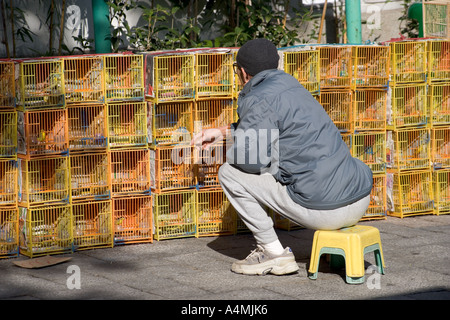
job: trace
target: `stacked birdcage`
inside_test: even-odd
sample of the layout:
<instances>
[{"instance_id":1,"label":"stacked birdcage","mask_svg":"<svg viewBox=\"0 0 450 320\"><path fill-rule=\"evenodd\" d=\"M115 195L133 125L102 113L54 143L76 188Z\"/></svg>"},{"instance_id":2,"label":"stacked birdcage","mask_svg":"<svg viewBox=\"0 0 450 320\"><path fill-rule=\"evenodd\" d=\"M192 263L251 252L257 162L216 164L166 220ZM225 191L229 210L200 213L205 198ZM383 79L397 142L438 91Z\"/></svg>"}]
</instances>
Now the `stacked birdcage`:
<instances>
[{"instance_id":1,"label":"stacked birdcage","mask_svg":"<svg viewBox=\"0 0 450 320\"><path fill-rule=\"evenodd\" d=\"M144 56L139 54L123 53L103 56L103 64L105 87L105 123L107 142L108 183L110 184L111 200L111 221L114 245L134 243L149 243L153 241L152 227L152 204L150 170L150 152L148 148L148 108L144 92Z\"/></svg>"},{"instance_id":2,"label":"stacked birdcage","mask_svg":"<svg viewBox=\"0 0 450 320\"><path fill-rule=\"evenodd\" d=\"M432 39L428 41L428 101L431 129L431 154L433 190L434 200L434 213L438 215L450 213L450 183L449 179L450 175L450 39ZM450 3L447 3L447 8L450 8Z\"/></svg>"},{"instance_id":3,"label":"stacked birdcage","mask_svg":"<svg viewBox=\"0 0 450 320\"><path fill-rule=\"evenodd\" d=\"M427 95L427 41L420 39L416 40L395 40L388 43L391 49L391 69L387 118L387 138L386 147L388 171L387 176L388 215L403 217L433 213L432 171L430 166L431 152L431 133L429 123Z\"/></svg>"},{"instance_id":4,"label":"stacked birdcage","mask_svg":"<svg viewBox=\"0 0 450 320\"><path fill-rule=\"evenodd\" d=\"M422 1L423 7L423 31L425 37L434 37L450 39L450 23L449 19L450 15L450 0L434 0L429 1L424 0L426 1Z\"/></svg>"},{"instance_id":5,"label":"stacked birdcage","mask_svg":"<svg viewBox=\"0 0 450 320\"><path fill-rule=\"evenodd\" d=\"M106 118L104 69L104 57L100 55L84 55L82 56L68 56L63 58L64 70L65 97L67 114L70 178L70 201L72 209L72 233L74 250L81 250L113 246L113 235L111 219L111 191L109 171L108 146L108 138Z\"/></svg>"},{"instance_id":6,"label":"stacked birdcage","mask_svg":"<svg viewBox=\"0 0 450 320\"><path fill-rule=\"evenodd\" d=\"M371 168L373 175L373 186L370 198L370 204L362 220L386 218L386 200L385 196L386 188L386 116L390 63L390 46L373 44L371 45L352 45L352 92L353 96L352 103L352 132L350 140L352 156L361 160Z\"/></svg>"},{"instance_id":7,"label":"stacked birdcage","mask_svg":"<svg viewBox=\"0 0 450 320\"><path fill-rule=\"evenodd\" d=\"M16 83L17 127L17 168L18 172L17 187L19 214L19 241L21 253L30 257L73 251L72 222L70 196L70 173L67 119L67 111L65 101L64 68L63 60L59 58L45 58L40 59L26 59L13 61L18 78Z\"/></svg>"},{"instance_id":8,"label":"stacked birdcage","mask_svg":"<svg viewBox=\"0 0 450 320\"><path fill-rule=\"evenodd\" d=\"M223 163L225 154L225 140L221 139L205 150L191 144L192 137L204 129L215 129L233 122L234 93L233 54L229 49L191 49L174 51L148 53L144 54L146 62L146 93L151 112L151 162L155 219L155 236L158 240L176 237L185 237L205 235L205 231L197 233L197 218L200 213L196 211L196 200L210 194L214 194L213 190L222 193L217 176L219 167ZM215 216L214 224L221 217ZM203 215L203 222L207 215Z\"/></svg>"},{"instance_id":9,"label":"stacked birdcage","mask_svg":"<svg viewBox=\"0 0 450 320\"><path fill-rule=\"evenodd\" d=\"M16 257L19 253L19 223L17 189L18 170L17 169L17 113L15 109L15 92L14 63L10 61L0 61L0 258Z\"/></svg>"}]
</instances>

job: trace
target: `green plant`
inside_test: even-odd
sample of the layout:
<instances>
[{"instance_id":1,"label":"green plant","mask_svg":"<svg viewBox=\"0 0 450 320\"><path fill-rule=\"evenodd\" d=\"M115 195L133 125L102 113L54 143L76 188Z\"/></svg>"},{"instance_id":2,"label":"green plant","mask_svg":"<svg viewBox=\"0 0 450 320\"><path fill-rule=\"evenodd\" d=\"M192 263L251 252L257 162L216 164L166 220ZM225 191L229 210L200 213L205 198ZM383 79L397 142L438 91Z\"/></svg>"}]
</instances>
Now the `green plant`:
<instances>
[{"instance_id":1,"label":"green plant","mask_svg":"<svg viewBox=\"0 0 450 320\"><path fill-rule=\"evenodd\" d=\"M126 13L130 10L137 8L137 0L109 0L105 3L109 6L110 12L109 18L111 26L111 33L108 38L111 42L111 48L113 52L118 52L122 44L124 44L124 36L131 33L131 29L128 23Z\"/></svg>"},{"instance_id":2,"label":"green plant","mask_svg":"<svg viewBox=\"0 0 450 320\"><path fill-rule=\"evenodd\" d=\"M419 35L419 23L416 19L411 19L408 15L408 10L412 3L417 2L413 0L403 0L402 4L403 8L402 16L400 16L398 20L400 21L399 27L401 36L402 35L404 35L408 38L417 38Z\"/></svg>"}]
</instances>

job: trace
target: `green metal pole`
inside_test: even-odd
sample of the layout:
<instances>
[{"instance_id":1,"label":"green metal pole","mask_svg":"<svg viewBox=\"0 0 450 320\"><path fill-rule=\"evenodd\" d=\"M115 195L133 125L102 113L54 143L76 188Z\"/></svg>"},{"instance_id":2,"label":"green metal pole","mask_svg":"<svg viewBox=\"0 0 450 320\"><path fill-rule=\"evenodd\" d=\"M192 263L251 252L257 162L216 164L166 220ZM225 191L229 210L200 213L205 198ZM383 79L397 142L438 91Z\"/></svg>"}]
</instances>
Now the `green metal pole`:
<instances>
[{"instance_id":1,"label":"green metal pole","mask_svg":"<svg viewBox=\"0 0 450 320\"><path fill-rule=\"evenodd\" d=\"M92 7L94 26L94 31L95 49L96 53L111 53L111 41L107 39L110 34L110 27L111 27L109 19L109 8L105 0L92 0Z\"/></svg>"},{"instance_id":2,"label":"green metal pole","mask_svg":"<svg viewBox=\"0 0 450 320\"><path fill-rule=\"evenodd\" d=\"M423 27L423 16L422 3L414 3L412 4L411 4L408 10L408 18L417 20L419 24L419 32L418 37L421 38L424 36Z\"/></svg>"},{"instance_id":3,"label":"green metal pole","mask_svg":"<svg viewBox=\"0 0 450 320\"><path fill-rule=\"evenodd\" d=\"M362 43L361 22L361 7L360 0L346 0L345 3L346 20L347 26L347 38L348 43L353 44L358 44Z\"/></svg>"}]
</instances>

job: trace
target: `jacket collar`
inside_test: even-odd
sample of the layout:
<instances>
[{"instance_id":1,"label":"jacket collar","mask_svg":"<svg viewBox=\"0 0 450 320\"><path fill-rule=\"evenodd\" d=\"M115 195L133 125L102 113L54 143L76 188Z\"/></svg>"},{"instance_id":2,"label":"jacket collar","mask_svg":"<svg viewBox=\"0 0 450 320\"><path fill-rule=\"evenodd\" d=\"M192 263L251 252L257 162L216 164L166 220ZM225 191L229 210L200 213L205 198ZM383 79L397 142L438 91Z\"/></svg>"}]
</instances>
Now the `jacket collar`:
<instances>
[{"instance_id":1,"label":"jacket collar","mask_svg":"<svg viewBox=\"0 0 450 320\"><path fill-rule=\"evenodd\" d=\"M239 94L239 96L244 96L249 92L253 89L252 88L257 86L267 78L271 75L278 72L278 69L268 69L270 70L265 70L260 72L250 79L245 85Z\"/></svg>"}]
</instances>

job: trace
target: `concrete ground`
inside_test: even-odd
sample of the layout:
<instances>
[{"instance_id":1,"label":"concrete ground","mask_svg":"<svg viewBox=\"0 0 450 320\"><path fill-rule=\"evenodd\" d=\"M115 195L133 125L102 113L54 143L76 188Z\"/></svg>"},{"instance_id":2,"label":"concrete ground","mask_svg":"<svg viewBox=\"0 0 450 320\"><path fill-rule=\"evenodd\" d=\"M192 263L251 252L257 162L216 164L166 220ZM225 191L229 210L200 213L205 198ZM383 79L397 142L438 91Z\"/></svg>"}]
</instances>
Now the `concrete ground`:
<instances>
[{"instance_id":1,"label":"concrete ground","mask_svg":"<svg viewBox=\"0 0 450 320\"><path fill-rule=\"evenodd\" d=\"M366 254L365 261L367 269L364 284L350 285L345 282L345 270L337 271L330 269L326 261L321 261L317 280L310 280L307 275L314 231L308 230L278 231L282 244L292 248L300 269L298 273L282 276L249 276L231 273L230 268L233 261L244 258L255 247L253 238L249 233L230 236L174 239L144 244L117 246L113 248L79 251L72 254L58 256L71 257L70 261L40 269L27 269L16 266L13 261L30 259L23 256L17 258L0 260L0 299L7 300L152 300L176 300L185 307L191 302L208 300L210 304L241 300L254 302L272 300L284 301L305 300L371 300L375 299L390 300L450 300L450 215L435 216L427 215L401 219L389 217L385 220L365 221L360 224L376 226L380 231L386 268L385 276L373 272L370 266L375 263L373 253Z\"/></svg>"}]
</instances>

